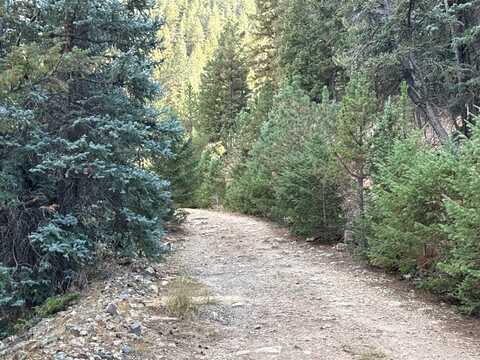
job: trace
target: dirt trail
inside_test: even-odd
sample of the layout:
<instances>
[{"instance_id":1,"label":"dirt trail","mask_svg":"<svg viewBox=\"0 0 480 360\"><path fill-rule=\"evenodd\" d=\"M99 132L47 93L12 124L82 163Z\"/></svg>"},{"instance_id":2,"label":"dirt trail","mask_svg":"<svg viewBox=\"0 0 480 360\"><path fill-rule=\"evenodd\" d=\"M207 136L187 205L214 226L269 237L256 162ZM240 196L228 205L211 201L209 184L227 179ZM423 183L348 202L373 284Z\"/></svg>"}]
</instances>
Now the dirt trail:
<instances>
[{"instance_id":1,"label":"dirt trail","mask_svg":"<svg viewBox=\"0 0 480 360\"><path fill-rule=\"evenodd\" d=\"M295 241L284 229L264 221L244 216L201 210L190 210L183 232L171 236L175 252L162 263L152 264L141 261L125 264L107 263L100 273L104 278L93 283L79 303L51 318L43 320L26 334L0 341L0 359L15 360L227 360L371 360L388 359L421 360L425 359L480 360L480 321L463 319L447 306L430 302L403 283L381 273L376 273L357 264L346 254L335 251L332 247L313 246L303 241ZM207 287L215 302L206 304L203 300L197 315L188 320L181 320L169 314L166 299L171 299L172 283L187 276Z\"/></svg>"},{"instance_id":2,"label":"dirt trail","mask_svg":"<svg viewBox=\"0 0 480 360\"><path fill-rule=\"evenodd\" d=\"M200 210L189 210L190 215L186 224L186 237L175 257L185 272L207 285L215 296L225 300L204 314L207 322L216 322L220 338L206 350L206 359L323 359L403 359L407 360L434 359L453 359L457 360L480 359L480 322L463 320L447 307L427 302L388 276L372 272L352 262L347 256L327 247L313 247L307 243L293 241L284 230L266 222L243 216Z\"/></svg>"}]
</instances>

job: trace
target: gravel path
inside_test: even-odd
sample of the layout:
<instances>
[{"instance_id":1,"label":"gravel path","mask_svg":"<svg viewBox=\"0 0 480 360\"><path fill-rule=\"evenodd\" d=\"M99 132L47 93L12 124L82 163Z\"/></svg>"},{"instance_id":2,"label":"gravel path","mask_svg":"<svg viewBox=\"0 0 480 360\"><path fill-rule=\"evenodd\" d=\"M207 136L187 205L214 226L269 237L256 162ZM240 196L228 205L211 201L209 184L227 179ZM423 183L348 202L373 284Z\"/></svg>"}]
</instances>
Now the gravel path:
<instances>
[{"instance_id":1,"label":"gravel path","mask_svg":"<svg viewBox=\"0 0 480 360\"><path fill-rule=\"evenodd\" d=\"M218 304L202 311L201 316L210 326L214 326L219 335L205 352L205 359L289 359L293 360L310 359L334 360L351 359L403 359L407 360L434 359L452 359L459 360L480 359L480 323L476 320L464 320L445 304L435 304L389 276L366 269L350 260L348 256L329 247L315 246L293 239L282 229L267 222L243 216L202 210L189 210L190 214L186 223L186 233L173 260L190 276L203 282L219 300Z\"/></svg>"},{"instance_id":2,"label":"gravel path","mask_svg":"<svg viewBox=\"0 0 480 360\"><path fill-rule=\"evenodd\" d=\"M191 210L182 232L170 235L175 252L163 262L153 264L139 260L129 263L106 262L98 272L102 276L83 292L79 302L52 317L44 319L26 333L0 341L0 359L5 360L250 360L372 360L389 359L420 360L427 359L480 360L480 321L463 319L448 306L433 302L420 293L413 291L408 285L382 273L367 269L331 247L317 246L292 238L284 229L264 221L243 216L202 210ZM202 291L196 300L200 306L198 314L184 320L172 316L167 300L173 298L171 291L177 280L189 278Z\"/></svg>"}]
</instances>

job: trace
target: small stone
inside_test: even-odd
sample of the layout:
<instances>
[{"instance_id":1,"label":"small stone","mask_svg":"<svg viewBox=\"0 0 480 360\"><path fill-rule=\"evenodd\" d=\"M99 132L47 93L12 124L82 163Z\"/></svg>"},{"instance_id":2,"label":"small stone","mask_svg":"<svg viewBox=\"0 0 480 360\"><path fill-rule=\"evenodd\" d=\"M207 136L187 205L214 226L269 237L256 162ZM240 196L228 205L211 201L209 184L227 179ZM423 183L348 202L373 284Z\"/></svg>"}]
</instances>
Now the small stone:
<instances>
[{"instance_id":1,"label":"small stone","mask_svg":"<svg viewBox=\"0 0 480 360\"><path fill-rule=\"evenodd\" d=\"M159 289L158 286L153 284L153 285L150 286L150 290L155 294L158 294L159 293Z\"/></svg>"},{"instance_id":2,"label":"small stone","mask_svg":"<svg viewBox=\"0 0 480 360\"><path fill-rule=\"evenodd\" d=\"M335 249L339 252L343 252L347 250L347 244L343 243L338 243L335 247Z\"/></svg>"},{"instance_id":3,"label":"small stone","mask_svg":"<svg viewBox=\"0 0 480 360\"><path fill-rule=\"evenodd\" d=\"M117 316L118 314L118 310L117 305L113 303L109 303L106 308L106 312L111 315L113 316Z\"/></svg>"},{"instance_id":4,"label":"small stone","mask_svg":"<svg viewBox=\"0 0 480 360\"><path fill-rule=\"evenodd\" d=\"M63 352L59 352L53 355L53 360L65 360L66 358L66 354Z\"/></svg>"},{"instance_id":5,"label":"small stone","mask_svg":"<svg viewBox=\"0 0 480 360\"><path fill-rule=\"evenodd\" d=\"M132 349L128 346L126 345L122 347L122 353L124 354L128 354L132 352Z\"/></svg>"},{"instance_id":6,"label":"small stone","mask_svg":"<svg viewBox=\"0 0 480 360\"><path fill-rule=\"evenodd\" d=\"M236 302L238 303L233 303L232 306L234 308L245 306L245 304L240 302Z\"/></svg>"},{"instance_id":7,"label":"small stone","mask_svg":"<svg viewBox=\"0 0 480 360\"><path fill-rule=\"evenodd\" d=\"M66 328L71 334L78 337L79 336L81 336L82 329L81 328L77 326L67 325Z\"/></svg>"},{"instance_id":8,"label":"small stone","mask_svg":"<svg viewBox=\"0 0 480 360\"><path fill-rule=\"evenodd\" d=\"M142 326L138 321L134 321L134 322L130 324L130 332L137 335L140 335L142 331Z\"/></svg>"},{"instance_id":9,"label":"small stone","mask_svg":"<svg viewBox=\"0 0 480 360\"><path fill-rule=\"evenodd\" d=\"M172 251L172 247L173 248L171 243L167 242L162 244L161 245L160 247L162 252L167 253Z\"/></svg>"}]
</instances>

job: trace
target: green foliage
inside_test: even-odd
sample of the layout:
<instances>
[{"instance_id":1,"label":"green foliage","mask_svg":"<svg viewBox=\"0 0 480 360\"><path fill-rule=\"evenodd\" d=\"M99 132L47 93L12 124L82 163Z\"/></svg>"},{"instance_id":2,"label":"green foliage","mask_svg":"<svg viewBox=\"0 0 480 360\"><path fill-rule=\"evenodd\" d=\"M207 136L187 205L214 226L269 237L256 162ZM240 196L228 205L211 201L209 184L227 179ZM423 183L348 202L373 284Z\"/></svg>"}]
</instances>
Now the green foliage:
<instances>
[{"instance_id":1,"label":"green foliage","mask_svg":"<svg viewBox=\"0 0 480 360\"><path fill-rule=\"evenodd\" d=\"M340 200L331 176L332 160L327 150L326 123L334 111L333 106L326 96L323 103L319 105L312 103L309 98L299 87L298 83L286 84L275 98L267 122L263 125L259 139L254 145L252 155L244 170L234 177L227 190L227 206L248 213L271 217L289 225L292 230L298 234L319 236L328 240L337 239L342 221L340 206Z\"/></svg>"},{"instance_id":2,"label":"green foliage","mask_svg":"<svg viewBox=\"0 0 480 360\"><path fill-rule=\"evenodd\" d=\"M172 207L168 181L154 174L150 168L151 162L169 159L175 150L172 145L180 136L181 128L174 119L159 121L159 113L151 106L159 94L159 85L151 80L155 65L150 58L151 51L158 45L153 40L161 25L160 20L150 16L150 5L142 1L48 1L38 2L7 2L5 15L0 19L0 199L0 313L3 318L13 317L24 308L34 307L55 294L68 288L78 271L96 260L100 249L112 252L158 256L161 250L160 238Z\"/></svg>"},{"instance_id":3,"label":"green foliage","mask_svg":"<svg viewBox=\"0 0 480 360\"><path fill-rule=\"evenodd\" d=\"M238 30L238 25L232 22L228 22L221 36L219 42L219 46L212 59L206 66L205 71L202 77L202 87L198 97L199 119L199 127L211 142L223 141L225 143L229 133L235 126L235 121L238 114L246 104L248 91L247 78L247 69L245 59L242 50L242 37Z\"/></svg>"},{"instance_id":4,"label":"green foliage","mask_svg":"<svg viewBox=\"0 0 480 360\"><path fill-rule=\"evenodd\" d=\"M409 86L409 95L418 110L420 120L433 127L436 134L444 143L448 141L447 122L463 133L468 132L467 124L472 120L469 112L477 113L474 105L479 104L479 59L471 54L477 53L479 21L478 15L479 5L476 1L444 1L426 0L420 1L398 0L386 2L378 2L358 0L348 0L343 6L339 6L345 20L349 25L343 48L339 53L346 66L364 67L375 81L379 96L388 96L395 92L400 81L406 81ZM441 112L444 120L439 121Z\"/></svg>"},{"instance_id":5,"label":"green foliage","mask_svg":"<svg viewBox=\"0 0 480 360\"><path fill-rule=\"evenodd\" d=\"M73 303L79 300L80 296L78 293L70 293L59 296L51 297L46 300L43 304L35 308L35 313L41 317L45 317L53 315L64 310Z\"/></svg>"},{"instance_id":6,"label":"green foliage","mask_svg":"<svg viewBox=\"0 0 480 360\"><path fill-rule=\"evenodd\" d=\"M418 136L396 143L392 152L381 166L371 196L372 203L368 213L369 237L369 258L373 264L416 276L422 279L423 286L446 297L457 300L465 311L471 314L480 314L480 262L480 242L478 236L480 212L478 159L480 155L479 132L476 128L472 139L463 139L457 150L447 147L436 149L422 143Z\"/></svg>"},{"instance_id":7,"label":"green foliage","mask_svg":"<svg viewBox=\"0 0 480 360\"><path fill-rule=\"evenodd\" d=\"M280 81L279 54L279 46L282 26L281 15L284 10L282 1L278 0L255 0L256 4L256 12L253 18L252 43L250 47L250 66L252 74L254 88L257 92L264 86L268 86L277 89Z\"/></svg>"},{"instance_id":8,"label":"green foliage","mask_svg":"<svg viewBox=\"0 0 480 360\"><path fill-rule=\"evenodd\" d=\"M256 162L255 158L247 163L245 167L234 169L236 170L233 174L232 179L227 185L226 191L225 206L230 209L247 214L266 217L271 216L271 212L274 202L274 192L271 185L271 176L262 165Z\"/></svg>"},{"instance_id":9,"label":"green foliage","mask_svg":"<svg viewBox=\"0 0 480 360\"><path fill-rule=\"evenodd\" d=\"M216 143L214 144L209 144L203 151L196 170L198 178L199 184L195 191L193 201L196 206L205 208L214 207L219 207L223 201L225 189L225 183L223 169L223 157L225 153L225 149L221 143Z\"/></svg>"},{"instance_id":10,"label":"green foliage","mask_svg":"<svg viewBox=\"0 0 480 360\"><path fill-rule=\"evenodd\" d=\"M295 234L306 236L314 236L319 240L328 242L339 241L342 235L341 230L344 221L341 210L342 200L338 186L335 182L332 171L332 160L324 134L316 133L304 142L304 147L301 151L288 153L285 157L285 162L278 176L274 181L274 187L276 199L272 212L274 218L283 219L289 226Z\"/></svg>"},{"instance_id":11,"label":"green foliage","mask_svg":"<svg viewBox=\"0 0 480 360\"><path fill-rule=\"evenodd\" d=\"M455 178L452 185L455 191L455 196L449 197L444 200L445 207L449 221L442 228L450 242L450 250L447 257L438 266L439 270L443 271L455 280L454 294L461 302L465 311L472 314L480 314L480 240L479 236L480 212L480 129L476 126L472 140L464 140L457 159L455 171Z\"/></svg>"},{"instance_id":12,"label":"green foliage","mask_svg":"<svg viewBox=\"0 0 480 360\"><path fill-rule=\"evenodd\" d=\"M213 58L218 46L221 35L230 18L234 17L238 21L239 31L248 35L250 27L250 18L255 12L255 0L182 0L178 1L166 0L156 0L155 13L165 17L165 24L157 35L162 41L162 47L154 51L154 59L161 61L155 73L155 78L159 80L167 90L166 96L159 101L159 107L169 106L183 123L187 131L191 134L193 130L191 98L197 96L200 89L201 79L205 66Z\"/></svg>"},{"instance_id":13,"label":"green foliage","mask_svg":"<svg viewBox=\"0 0 480 360\"><path fill-rule=\"evenodd\" d=\"M187 207L191 206L194 192L198 185L198 181L195 170L198 164L198 160L195 154L195 149L191 138L185 138L182 133L179 137L172 138L171 150L172 148L172 156L155 160L152 161L152 169L160 176L169 181L171 190L171 198L175 207Z\"/></svg>"},{"instance_id":14,"label":"green foliage","mask_svg":"<svg viewBox=\"0 0 480 360\"><path fill-rule=\"evenodd\" d=\"M332 94L336 94L342 74L342 70L335 62L334 46L338 47L343 35L343 25L340 18L337 14L339 7L337 3L326 0L295 0L287 3L282 19L282 29L279 44L279 64L285 77L298 78L303 89L316 101L321 101L323 88L327 86Z\"/></svg>"},{"instance_id":15,"label":"green foliage","mask_svg":"<svg viewBox=\"0 0 480 360\"><path fill-rule=\"evenodd\" d=\"M396 144L391 154L382 166L371 195L373 202L369 212L373 226L368 240L369 244L369 256L373 264L381 266L404 273L414 274L418 271L429 270L433 264L426 264L429 268L421 269L425 248L430 248L433 252L441 254L445 252L446 238L441 229L441 224L445 224L446 218L446 212L443 203L444 196L452 194L452 156L449 152L437 151L422 144L418 136ZM424 261L437 261L436 257Z\"/></svg>"},{"instance_id":16,"label":"green foliage","mask_svg":"<svg viewBox=\"0 0 480 360\"><path fill-rule=\"evenodd\" d=\"M357 74L349 82L346 89L345 95L342 99L335 125L335 144L334 149L337 157L350 175L355 178L364 178L367 174L368 170L366 168L372 145L373 131L377 121L377 108L375 102L375 94L367 76L363 74Z\"/></svg>"}]
</instances>

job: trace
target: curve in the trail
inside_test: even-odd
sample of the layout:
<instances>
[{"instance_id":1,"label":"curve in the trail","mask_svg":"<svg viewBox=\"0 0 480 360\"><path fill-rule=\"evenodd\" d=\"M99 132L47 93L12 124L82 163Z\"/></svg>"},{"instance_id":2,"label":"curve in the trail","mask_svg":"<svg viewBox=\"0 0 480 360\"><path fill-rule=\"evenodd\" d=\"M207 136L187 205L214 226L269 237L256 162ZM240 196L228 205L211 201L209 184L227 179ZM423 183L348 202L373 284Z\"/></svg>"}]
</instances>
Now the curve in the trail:
<instances>
[{"instance_id":1,"label":"curve in the trail","mask_svg":"<svg viewBox=\"0 0 480 360\"><path fill-rule=\"evenodd\" d=\"M201 210L188 210L189 214L186 224L186 233L175 258L184 270L208 286L219 302L204 313L205 318L217 328L220 335L207 349L205 359L288 359L292 360L311 359L333 360L352 359L400 359L409 360L438 359L467 360L480 359L480 325L477 321L463 319L446 305L436 305L427 301L392 278L367 269L328 247L315 246L293 239L282 229L267 222L244 216Z\"/></svg>"}]
</instances>

